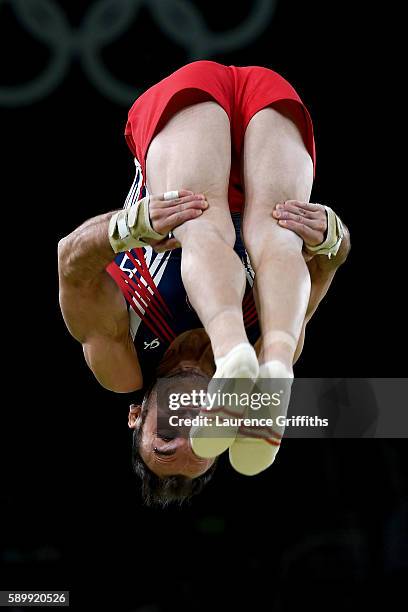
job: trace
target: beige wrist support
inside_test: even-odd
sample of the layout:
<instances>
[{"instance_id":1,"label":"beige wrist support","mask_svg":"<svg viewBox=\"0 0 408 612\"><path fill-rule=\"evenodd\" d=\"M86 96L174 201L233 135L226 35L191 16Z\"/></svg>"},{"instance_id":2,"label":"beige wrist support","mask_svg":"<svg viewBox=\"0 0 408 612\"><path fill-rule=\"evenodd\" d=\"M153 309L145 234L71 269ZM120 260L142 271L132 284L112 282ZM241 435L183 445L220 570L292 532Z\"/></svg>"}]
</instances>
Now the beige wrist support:
<instances>
[{"instance_id":1,"label":"beige wrist support","mask_svg":"<svg viewBox=\"0 0 408 612\"><path fill-rule=\"evenodd\" d=\"M306 245L308 251L318 255L327 255L329 259L337 254L344 236L344 229L340 219L330 207L325 206L327 217L327 236L324 242L319 245L315 246Z\"/></svg>"},{"instance_id":2,"label":"beige wrist support","mask_svg":"<svg viewBox=\"0 0 408 612\"><path fill-rule=\"evenodd\" d=\"M126 251L133 248L149 246L147 239L156 240L162 240L165 236L155 231L151 226L149 212L149 206L150 196L147 196L128 208L115 213L111 218L108 232L110 244L115 253Z\"/></svg>"}]
</instances>

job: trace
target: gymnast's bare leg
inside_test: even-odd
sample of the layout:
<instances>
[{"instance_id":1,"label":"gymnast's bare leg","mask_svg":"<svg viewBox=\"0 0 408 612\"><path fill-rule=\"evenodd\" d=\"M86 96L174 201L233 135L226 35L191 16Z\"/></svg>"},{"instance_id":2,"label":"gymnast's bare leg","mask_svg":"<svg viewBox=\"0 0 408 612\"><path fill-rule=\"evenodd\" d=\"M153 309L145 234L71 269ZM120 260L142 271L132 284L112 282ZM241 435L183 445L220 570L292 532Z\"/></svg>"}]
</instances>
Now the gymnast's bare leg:
<instances>
[{"instance_id":1,"label":"gymnast's bare leg","mask_svg":"<svg viewBox=\"0 0 408 612\"><path fill-rule=\"evenodd\" d=\"M291 120L272 107L268 107L255 114L249 123L245 134L242 164L245 189L245 208L243 224L243 233L245 245L255 272L255 289L258 313L260 319L262 338L261 362L268 363L274 361L282 363L287 371L291 373L295 354L304 321L310 294L311 281L309 272L302 254L302 238L280 225L271 215L277 203L292 200L309 201L313 179L313 165L297 127Z\"/></svg>"},{"instance_id":2,"label":"gymnast's bare leg","mask_svg":"<svg viewBox=\"0 0 408 612\"><path fill-rule=\"evenodd\" d=\"M203 214L175 229L173 233L182 246L182 278L189 298L211 340L215 361L224 356L237 345L248 342L243 321L242 300L245 287L245 274L241 261L233 249L235 241L235 232L231 217L227 198L231 160L230 124L227 114L217 102L207 101L188 106L177 112L154 138L148 151L146 169L148 190L152 193L160 193L176 189L182 184L184 189L198 190L205 195L210 207Z\"/></svg>"}]
</instances>

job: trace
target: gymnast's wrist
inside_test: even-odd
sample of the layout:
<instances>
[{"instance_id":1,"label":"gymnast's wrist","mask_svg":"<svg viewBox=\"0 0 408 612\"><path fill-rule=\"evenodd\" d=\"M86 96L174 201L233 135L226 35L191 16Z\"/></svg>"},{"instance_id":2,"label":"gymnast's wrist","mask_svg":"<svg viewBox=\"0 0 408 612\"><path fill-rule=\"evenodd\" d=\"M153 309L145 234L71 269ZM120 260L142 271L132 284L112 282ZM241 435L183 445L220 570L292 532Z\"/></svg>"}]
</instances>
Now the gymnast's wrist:
<instances>
[{"instance_id":1,"label":"gymnast's wrist","mask_svg":"<svg viewBox=\"0 0 408 612\"><path fill-rule=\"evenodd\" d=\"M115 213L112 216L109 223L108 233L109 241L114 252L117 253L129 250L133 248L149 246L151 240L162 240L165 236L155 231L152 226L149 213L150 196L146 196L128 208Z\"/></svg>"},{"instance_id":2,"label":"gymnast's wrist","mask_svg":"<svg viewBox=\"0 0 408 612\"><path fill-rule=\"evenodd\" d=\"M341 246L344 236L344 227L338 215L329 207L325 206L327 225L323 242L317 245L312 245L305 243L306 250L313 255L323 255L328 257L328 259L335 258Z\"/></svg>"},{"instance_id":3,"label":"gymnast's wrist","mask_svg":"<svg viewBox=\"0 0 408 612\"><path fill-rule=\"evenodd\" d=\"M350 237L349 233L347 229L343 223L344 233L340 246L336 254L330 258L325 255L317 255L312 258L315 260L317 266L321 271L325 273L329 273L339 268L346 261L351 247L350 242Z\"/></svg>"}]
</instances>

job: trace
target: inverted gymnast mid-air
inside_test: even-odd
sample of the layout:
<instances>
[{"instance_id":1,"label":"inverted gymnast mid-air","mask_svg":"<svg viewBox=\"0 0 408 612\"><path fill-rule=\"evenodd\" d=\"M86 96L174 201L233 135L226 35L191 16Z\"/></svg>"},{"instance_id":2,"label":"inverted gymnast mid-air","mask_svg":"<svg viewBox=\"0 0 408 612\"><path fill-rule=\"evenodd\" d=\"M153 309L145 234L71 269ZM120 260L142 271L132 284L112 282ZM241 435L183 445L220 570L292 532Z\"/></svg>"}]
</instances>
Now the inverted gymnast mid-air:
<instances>
[{"instance_id":1,"label":"inverted gymnast mid-air","mask_svg":"<svg viewBox=\"0 0 408 612\"><path fill-rule=\"evenodd\" d=\"M59 242L60 305L68 330L82 345L86 362L101 385L117 393L135 393L137 400L130 407L128 422L133 431L133 466L142 481L145 501L162 504L187 498L200 491L215 470L216 457L228 448L231 465L239 472L250 475L263 471L273 462L280 442L260 436L246 439L239 427L218 438L207 434L205 426L196 428L189 436L167 436L158 431L157 380L166 380L174 390L205 386L218 379L285 380L290 388L294 365L303 348L306 327L350 250L349 231L330 207L309 203L314 175L315 151L311 116L291 84L268 68L227 66L211 61L196 61L181 68L143 93L130 109L125 134L136 163L136 176L124 207L90 219Z\"/></svg>"}]
</instances>

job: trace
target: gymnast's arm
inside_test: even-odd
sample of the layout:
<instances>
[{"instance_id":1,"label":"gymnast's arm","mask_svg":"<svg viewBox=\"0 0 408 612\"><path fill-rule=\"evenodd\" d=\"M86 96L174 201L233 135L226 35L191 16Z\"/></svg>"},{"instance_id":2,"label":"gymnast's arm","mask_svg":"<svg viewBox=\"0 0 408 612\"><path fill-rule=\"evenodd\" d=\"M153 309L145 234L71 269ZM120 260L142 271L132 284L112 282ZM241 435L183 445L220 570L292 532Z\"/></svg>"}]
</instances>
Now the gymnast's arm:
<instances>
[{"instance_id":1,"label":"gymnast's arm","mask_svg":"<svg viewBox=\"0 0 408 612\"><path fill-rule=\"evenodd\" d=\"M129 329L129 315L123 295L117 285L105 270L106 266L111 263L115 256L108 238L108 223L115 211L91 218L58 243L58 259L60 303L64 320L70 333L82 344L85 360L100 384L107 389L117 392L130 392L141 388L143 384L141 370Z\"/></svg>"},{"instance_id":2,"label":"gymnast's arm","mask_svg":"<svg viewBox=\"0 0 408 612\"><path fill-rule=\"evenodd\" d=\"M346 261L351 247L350 236L348 229L343 222L344 236L336 256L329 258L324 255L317 255L312 257L307 263L311 279L311 292L303 326L300 336L294 359L295 364L302 351L304 343L306 326L311 319L320 304L327 293L337 271L342 264Z\"/></svg>"},{"instance_id":3,"label":"gymnast's arm","mask_svg":"<svg viewBox=\"0 0 408 612\"><path fill-rule=\"evenodd\" d=\"M86 362L102 386L116 392L131 392L142 388L143 383L141 370L136 351L129 330L129 316L124 298L120 290L105 270L106 266L114 259L114 253L108 237L109 221L117 210L96 217L87 221L58 243L58 254L61 310L69 332L82 344ZM166 236L169 232L179 225L200 215L209 206L203 194L196 194L188 190L179 190L171 199L165 198L166 194L150 195L148 209L151 223L154 230L165 237L160 240L147 240L156 249L171 249L179 246L175 238Z\"/></svg>"}]
</instances>

